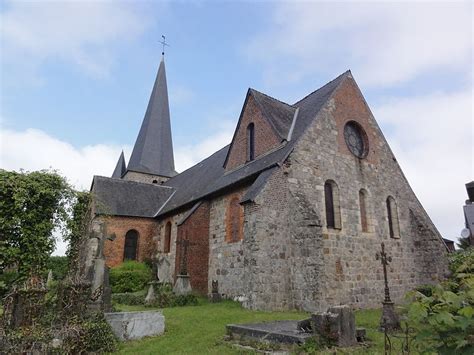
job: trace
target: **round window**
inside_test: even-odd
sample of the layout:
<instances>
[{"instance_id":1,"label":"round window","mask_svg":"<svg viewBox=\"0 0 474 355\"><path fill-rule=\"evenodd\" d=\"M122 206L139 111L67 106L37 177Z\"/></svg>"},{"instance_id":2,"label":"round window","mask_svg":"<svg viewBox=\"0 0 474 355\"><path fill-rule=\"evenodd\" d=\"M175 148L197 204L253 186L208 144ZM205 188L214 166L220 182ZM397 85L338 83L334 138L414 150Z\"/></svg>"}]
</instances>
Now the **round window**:
<instances>
[{"instance_id":1,"label":"round window","mask_svg":"<svg viewBox=\"0 0 474 355\"><path fill-rule=\"evenodd\" d=\"M359 124L353 121L350 121L345 125L344 130L344 136L347 146L351 152L353 154L359 158L366 158L368 151L368 140L365 132Z\"/></svg>"}]
</instances>

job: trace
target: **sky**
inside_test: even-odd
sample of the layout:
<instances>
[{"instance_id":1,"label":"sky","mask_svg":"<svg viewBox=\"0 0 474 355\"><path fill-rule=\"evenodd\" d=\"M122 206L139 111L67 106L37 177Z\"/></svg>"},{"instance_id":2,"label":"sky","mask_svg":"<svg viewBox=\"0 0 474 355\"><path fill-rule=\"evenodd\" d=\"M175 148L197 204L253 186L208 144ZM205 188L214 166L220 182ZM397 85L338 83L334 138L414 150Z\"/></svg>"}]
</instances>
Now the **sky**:
<instances>
[{"instance_id":1,"label":"sky","mask_svg":"<svg viewBox=\"0 0 474 355\"><path fill-rule=\"evenodd\" d=\"M350 68L412 187L444 238L456 240L464 226L462 207L467 197L464 184L474 179L473 72L473 4L469 1L431 2L380 2L212 1L7 1L0 2L0 168L11 170L58 169L77 189L89 189L93 174L110 176L122 149L128 159L142 121L161 57L161 35L165 34L169 46L165 54L176 168L181 172L230 142L248 88L251 87L292 104ZM65 244L59 241L56 254L64 254Z\"/></svg>"}]
</instances>

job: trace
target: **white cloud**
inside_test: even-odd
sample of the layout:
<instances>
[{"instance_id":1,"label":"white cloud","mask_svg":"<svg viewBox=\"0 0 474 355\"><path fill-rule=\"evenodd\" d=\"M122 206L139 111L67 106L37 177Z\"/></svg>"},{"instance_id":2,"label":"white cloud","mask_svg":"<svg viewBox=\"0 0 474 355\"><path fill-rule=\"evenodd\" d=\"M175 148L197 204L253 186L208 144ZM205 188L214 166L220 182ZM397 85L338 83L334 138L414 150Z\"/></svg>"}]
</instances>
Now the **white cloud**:
<instances>
[{"instance_id":1,"label":"white cloud","mask_svg":"<svg viewBox=\"0 0 474 355\"><path fill-rule=\"evenodd\" d=\"M434 70L450 70L462 72L471 69L473 44L472 27L472 2L398 2L394 3L358 2L282 2L277 5L271 19L270 29L266 30L255 37L246 48L247 54L251 60L262 62L265 78L268 85L283 85L290 81L296 82L305 76L329 72L333 74L349 68L353 69L363 86L387 86L402 83Z\"/></svg>"},{"instance_id":2,"label":"white cloud","mask_svg":"<svg viewBox=\"0 0 474 355\"><path fill-rule=\"evenodd\" d=\"M467 197L464 184L472 180L474 175L473 162L474 153L473 130L473 112L471 90L452 93L439 92L427 96L407 98L389 99L383 103L374 107L374 114L379 123L385 127L385 133L396 157L416 194L443 236L450 239L458 238L464 222L462 207Z\"/></svg>"},{"instance_id":3,"label":"white cloud","mask_svg":"<svg viewBox=\"0 0 474 355\"><path fill-rule=\"evenodd\" d=\"M75 147L69 143L51 136L41 130L33 129L28 129L24 131L17 131L3 128L0 132L0 168L17 171L21 169L32 171L53 168L67 178L74 187L80 190L89 190L93 175L111 176L121 150L124 149L127 162L131 151L131 146L122 147L118 145L97 144L80 147ZM178 171L182 171L195 164L229 143L233 133L233 127L229 124L218 126L216 131L207 139L194 145L190 144L176 149L175 160ZM59 240L54 255L63 255L66 250L66 244Z\"/></svg>"},{"instance_id":4,"label":"white cloud","mask_svg":"<svg viewBox=\"0 0 474 355\"><path fill-rule=\"evenodd\" d=\"M100 76L107 75L114 60L114 47L126 41L130 41L141 34L149 24L148 18L138 11L136 6L130 3L106 1L57 1L43 2L11 1L6 3L0 17L1 27L2 49L4 60L17 66L20 64L30 68L41 64L49 59L53 59L75 64L90 74Z\"/></svg>"},{"instance_id":5,"label":"white cloud","mask_svg":"<svg viewBox=\"0 0 474 355\"><path fill-rule=\"evenodd\" d=\"M213 153L222 148L231 142L234 131L234 125L229 122L223 126L217 131L201 142L195 145L188 145L177 147L175 155L176 169L181 172L209 156Z\"/></svg>"}]
</instances>

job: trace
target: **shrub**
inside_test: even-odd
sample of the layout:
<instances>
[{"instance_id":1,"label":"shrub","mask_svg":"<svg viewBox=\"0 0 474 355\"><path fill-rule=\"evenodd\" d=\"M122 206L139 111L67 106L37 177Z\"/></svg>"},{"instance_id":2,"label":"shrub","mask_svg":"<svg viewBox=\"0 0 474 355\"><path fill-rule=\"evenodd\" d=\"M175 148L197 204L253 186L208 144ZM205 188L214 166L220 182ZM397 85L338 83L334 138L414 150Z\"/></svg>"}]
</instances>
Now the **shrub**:
<instances>
[{"instance_id":1,"label":"shrub","mask_svg":"<svg viewBox=\"0 0 474 355\"><path fill-rule=\"evenodd\" d=\"M422 353L451 354L474 354L474 252L466 251L453 256L450 267L453 273L451 280L432 287L429 295L416 291L410 294L414 301L407 306L409 326L415 329L414 346Z\"/></svg>"},{"instance_id":2,"label":"shrub","mask_svg":"<svg viewBox=\"0 0 474 355\"><path fill-rule=\"evenodd\" d=\"M67 273L68 269L68 258L65 256L50 256L48 261L47 262L47 268L48 270L52 270L54 280L58 281L64 279Z\"/></svg>"},{"instance_id":3,"label":"shrub","mask_svg":"<svg viewBox=\"0 0 474 355\"><path fill-rule=\"evenodd\" d=\"M145 295L143 292L136 292L134 293L118 293L112 294L112 301L115 303L127 305L144 305Z\"/></svg>"},{"instance_id":4,"label":"shrub","mask_svg":"<svg viewBox=\"0 0 474 355\"><path fill-rule=\"evenodd\" d=\"M151 270L146 264L133 261L125 261L124 263L110 270L110 283L113 293L135 292L138 291L143 290L151 279Z\"/></svg>"},{"instance_id":5,"label":"shrub","mask_svg":"<svg viewBox=\"0 0 474 355\"><path fill-rule=\"evenodd\" d=\"M10 289L15 281L18 277L18 273L17 273L13 271L6 271L2 273L0 273L0 299L4 297Z\"/></svg>"}]
</instances>

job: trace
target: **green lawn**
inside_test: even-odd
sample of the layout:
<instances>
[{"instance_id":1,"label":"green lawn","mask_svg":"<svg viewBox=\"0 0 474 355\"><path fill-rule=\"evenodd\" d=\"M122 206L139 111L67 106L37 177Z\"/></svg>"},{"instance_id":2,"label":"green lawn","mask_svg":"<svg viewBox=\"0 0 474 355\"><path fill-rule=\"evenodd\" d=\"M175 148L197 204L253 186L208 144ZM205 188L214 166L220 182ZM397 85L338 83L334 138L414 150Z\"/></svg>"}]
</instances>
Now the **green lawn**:
<instances>
[{"instance_id":1,"label":"green lawn","mask_svg":"<svg viewBox=\"0 0 474 355\"><path fill-rule=\"evenodd\" d=\"M119 353L126 354L239 354L252 353L234 348L223 340L226 331L224 325L232 323L245 323L276 320L293 319L305 319L309 314L302 312L271 312L251 311L243 309L238 303L227 301L212 304L201 300L198 306L177 307L162 309L166 319L166 330L162 336L146 338L121 344ZM367 328L368 345L349 349L341 349L336 353L345 354L383 354L383 334L377 331L380 314L380 310L366 310L356 312L356 325ZM138 311L148 309L141 306L130 306L118 305L118 309L124 311ZM312 352L320 354L334 354L334 349L327 351Z\"/></svg>"}]
</instances>

